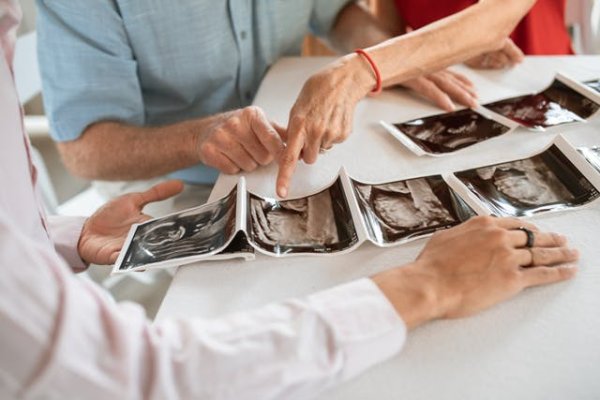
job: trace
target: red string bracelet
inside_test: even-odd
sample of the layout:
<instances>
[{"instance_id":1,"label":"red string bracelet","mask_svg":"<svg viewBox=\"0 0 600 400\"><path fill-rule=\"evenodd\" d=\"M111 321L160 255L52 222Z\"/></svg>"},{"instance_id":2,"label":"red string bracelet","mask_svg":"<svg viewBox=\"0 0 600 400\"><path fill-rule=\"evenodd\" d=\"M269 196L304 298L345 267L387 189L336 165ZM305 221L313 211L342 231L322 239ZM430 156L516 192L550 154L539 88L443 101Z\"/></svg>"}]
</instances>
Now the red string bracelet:
<instances>
[{"instance_id":1,"label":"red string bracelet","mask_svg":"<svg viewBox=\"0 0 600 400\"><path fill-rule=\"evenodd\" d=\"M374 89L370 92L373 94L379 94L382 90L382 83L381 74L376 64L368 53L362 49L356 49L355 52L366 59L370 65L374 73L376 79L376 83Z\"/></svg>"}]
</instances>

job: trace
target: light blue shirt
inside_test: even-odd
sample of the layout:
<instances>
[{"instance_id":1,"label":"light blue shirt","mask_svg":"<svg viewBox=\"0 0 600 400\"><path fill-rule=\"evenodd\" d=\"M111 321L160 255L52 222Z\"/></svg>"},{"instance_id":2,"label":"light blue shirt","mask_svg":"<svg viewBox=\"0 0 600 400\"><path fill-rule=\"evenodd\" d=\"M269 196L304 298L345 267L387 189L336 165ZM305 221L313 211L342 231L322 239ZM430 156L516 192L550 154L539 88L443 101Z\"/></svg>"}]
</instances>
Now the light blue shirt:
<instances>
[{"instance_id":1,"label":"light blue shirt","mask_svg":"<svg viewBox=\"0 0 600 400\"><path fill-rule=\"evenodd\" d=\"M39 53L46 110L49 116L52 136L57 142L77 139L90 124L101 121L119 121L140 126L164 125L247 106L251 103L261 81L269 67L282 56L299 54L303 38L309 32L324 36L330 31L337 15L349 0L37 0L39 11L38 19ZM174 173L178 178L197 183L213 183L218 173L214 169L201 165Z\"/></svg>"}]
</instances>

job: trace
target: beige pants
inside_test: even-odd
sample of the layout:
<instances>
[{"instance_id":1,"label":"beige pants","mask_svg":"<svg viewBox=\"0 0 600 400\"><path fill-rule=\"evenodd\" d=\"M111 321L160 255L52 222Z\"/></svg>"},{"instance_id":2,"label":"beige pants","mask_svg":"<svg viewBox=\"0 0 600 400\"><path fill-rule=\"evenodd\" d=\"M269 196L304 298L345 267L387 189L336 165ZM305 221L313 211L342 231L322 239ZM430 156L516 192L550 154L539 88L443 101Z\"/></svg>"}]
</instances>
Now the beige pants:
<instances>
[{"instance_id":1,"label":"beige pants","mask_svg":"<svg viewBox=\"0 0 600 400\"><path fill-rule=\"evenodd\" d=\"M164 270L155 270L116 276L110 276L110 267L91 265L85 275L106 289L116 301L132 301L141 305L145 310L148 317L153 319L170 284L176 268ZM174 198L151 204L145 207L144 212L151 216L158 217L189 208L205 204L212 190L212 185L194 185L186 184L182 193ZM167 178L159 178L147 181L117 182L94 182L93 187L107 201L126 193L145 191L157 183L167 180Z\"/></svg>"}]
</instances>

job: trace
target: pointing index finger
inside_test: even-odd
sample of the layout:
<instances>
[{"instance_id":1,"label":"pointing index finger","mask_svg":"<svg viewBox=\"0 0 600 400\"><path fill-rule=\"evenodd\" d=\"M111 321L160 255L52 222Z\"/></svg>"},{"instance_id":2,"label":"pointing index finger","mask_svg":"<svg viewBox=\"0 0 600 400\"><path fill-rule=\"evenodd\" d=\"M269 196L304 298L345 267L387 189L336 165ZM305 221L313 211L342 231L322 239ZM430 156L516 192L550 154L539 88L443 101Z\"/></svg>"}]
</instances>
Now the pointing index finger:
<instances>
[{"instance_id":1,"label":"pointing index finger","mask_svg":"<svg viewBox=\"0 0 600 400\"><path fill-rule=\"evenodd\" d=\"M305 135L304 127L299 127L295 124L292 124L288 133L288 143L281 156L279 163L279 168L277 180L277 194L282 198L287 197L288 193L289 184L295 169L304 145Z\"/></svg>"}]
</instances>

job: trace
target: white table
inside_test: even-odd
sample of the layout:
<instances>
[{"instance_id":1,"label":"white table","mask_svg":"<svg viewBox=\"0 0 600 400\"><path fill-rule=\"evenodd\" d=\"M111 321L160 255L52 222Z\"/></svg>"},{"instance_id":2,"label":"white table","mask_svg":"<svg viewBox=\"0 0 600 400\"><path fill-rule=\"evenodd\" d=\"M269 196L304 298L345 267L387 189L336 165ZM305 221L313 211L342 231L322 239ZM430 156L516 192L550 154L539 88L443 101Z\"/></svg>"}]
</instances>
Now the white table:
<instances>
[{"instance_id":1,"label":"white table","mask_svg":"<svg viewBox=\"0 0 600 400\"><path fill-rule=\"evenodd\" d=\"M581 271L576 280L549 287L528 290L517 298L470 319L435 322L412 332L404 349L397 357L323 396L329 399L600 399L600 204L593 208L537 217L536 222L544 227L565 233L582 252ZM586 124L556 128L544 133L521 131L475 146L455 157L436 159L415 157L376 124L381 119L397 122L440 112L426 103L398 90L362 102L356 111L354 133L347 142L323 156L315 166L300 165L293 181L292 196L309 194L329 184L342 164L359 180L381 182L461 169L528 156L546 146L558 132L568 137L581 144L600 144L600 116ZM408 262L417 255L426 240L421 240L385 251L367 243L352 254L330 258L304 257L281 260L258 255L255 262L230 261L206 263L180 268L165 298L157 318L180 317L216 317L233 311L248 310L270 302L303 295ZM558 70L584 80L600 76L600 57L544 57L527 59L524 64L510 71L480 72L459 68L470 76L476 84L483 102L545 88ZM330 59L283 59L271 69L254 102L264 108L272 119L283 123L304 79ZM273 195L276 169L272 167L247 175L248 189L265 195ZM223 196L236 184L237 177L220 176L211 199Z\"/></svg>"}]
</instances>

